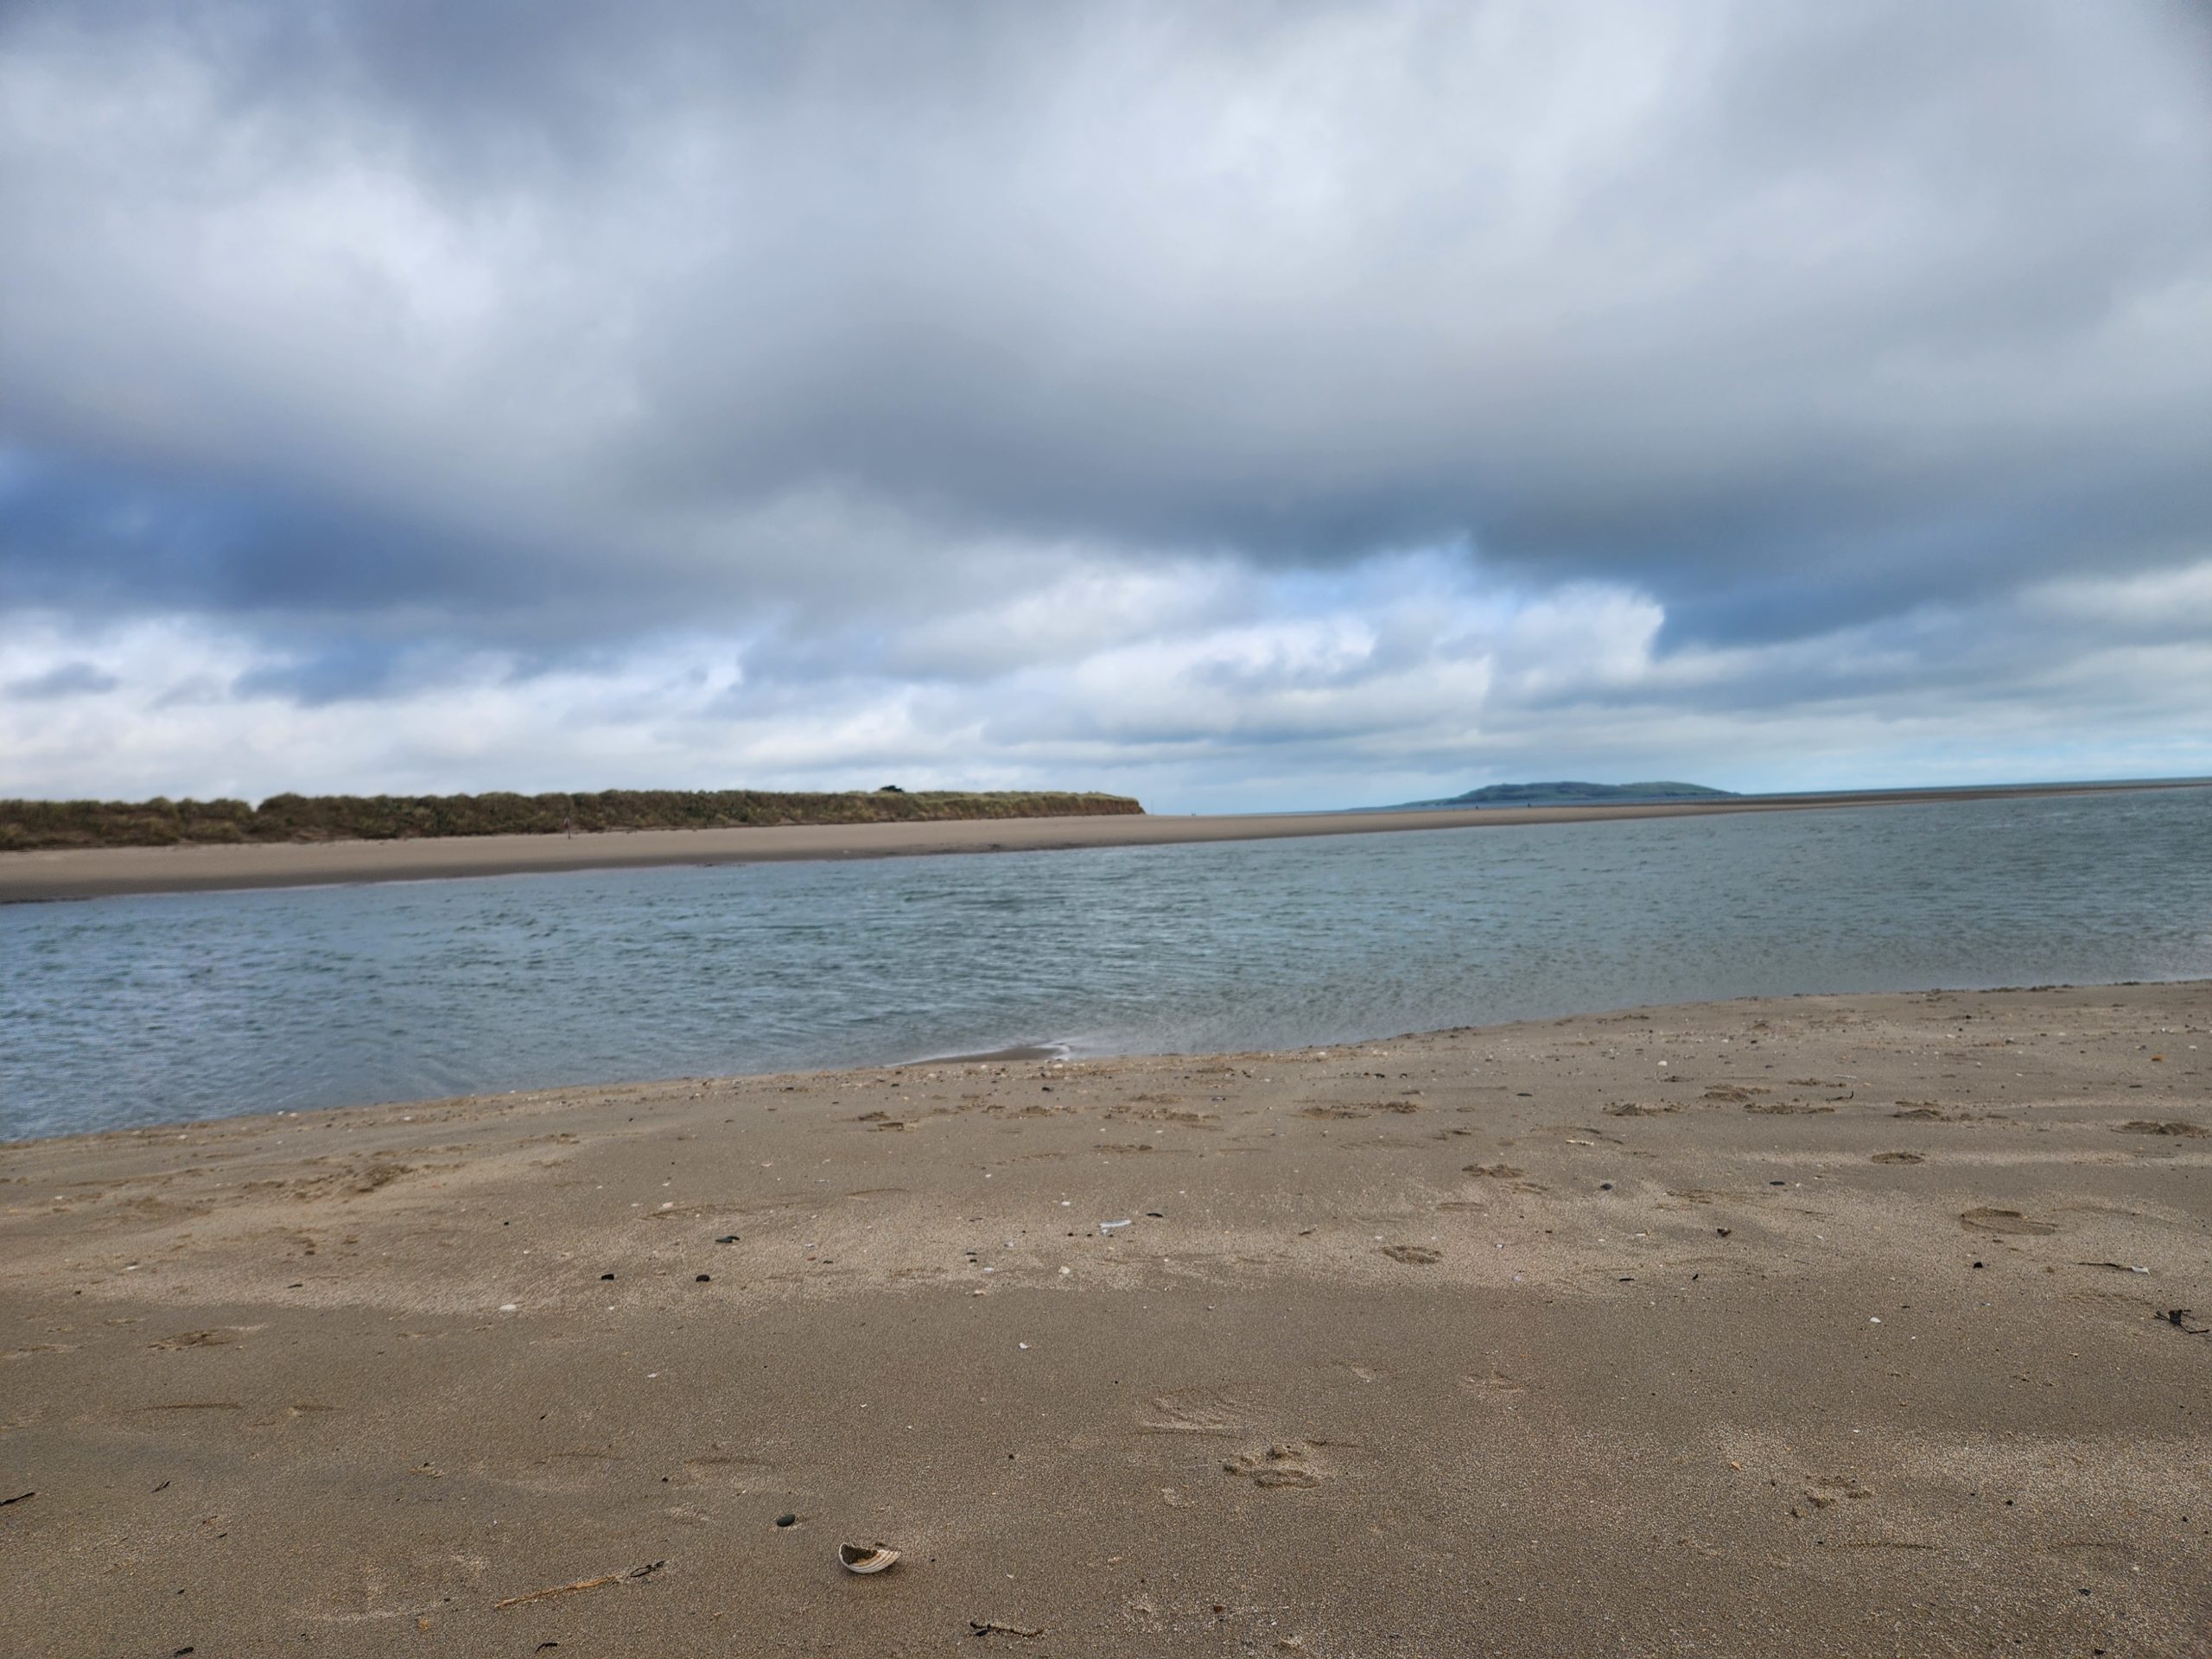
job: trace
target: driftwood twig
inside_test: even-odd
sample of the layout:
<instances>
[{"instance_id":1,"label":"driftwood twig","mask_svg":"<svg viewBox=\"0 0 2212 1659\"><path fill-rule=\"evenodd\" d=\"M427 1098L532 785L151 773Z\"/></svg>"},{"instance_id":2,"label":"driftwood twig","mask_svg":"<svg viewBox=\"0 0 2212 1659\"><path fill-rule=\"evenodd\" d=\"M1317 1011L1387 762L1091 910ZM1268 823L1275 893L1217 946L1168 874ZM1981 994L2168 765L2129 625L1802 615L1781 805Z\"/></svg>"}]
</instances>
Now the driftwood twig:
<instances>
[{"instance_id":1,"label":"driftwood twig","mask_svg":"<svg viewBox=\"0 0 2212 1659\"><path fill-rule=\"evenodd\" d=\"M503 1599L493 1604L495 1611L623 1582L643 1580L666 1565L664 1559L624 1571L549 1587Z\"/></svg>"}]
</instances>

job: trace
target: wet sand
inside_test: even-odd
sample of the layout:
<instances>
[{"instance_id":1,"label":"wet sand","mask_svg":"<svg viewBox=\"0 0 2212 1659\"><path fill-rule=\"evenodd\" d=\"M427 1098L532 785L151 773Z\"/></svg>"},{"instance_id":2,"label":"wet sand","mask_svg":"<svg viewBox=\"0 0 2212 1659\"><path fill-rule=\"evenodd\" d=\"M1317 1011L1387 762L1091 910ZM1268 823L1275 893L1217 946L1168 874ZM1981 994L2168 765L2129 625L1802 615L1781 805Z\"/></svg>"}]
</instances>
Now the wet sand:
<instances>
[{"instance_id":1,"label":"wet sand","mask_svg":"<svg viewBox=\"0 0 2212 1659\"><path fill-rule=\"evenodd\" d=\"M569 837L533 835L378 842L73 849L0 853L0 903L77 899L136 893L432 879L611 868L823 860L934 854L1053 850L1763 811L1800 810L2204 786L2201 781L2031 785L1980 790L1765 797L1669 804L1198 816L1144 815L619 832Z\"/></svg>"},{"instance_id":2,"label":"wet sand","mask_svg":"<svg viewBox=\"0 0 2212 1659\"><path fill-rule=\"evenodd\" d=\"M2212 984L1757 1001L1444 1033L1311 1052L1085 1063L943 1062L898 1070L565 1090L137 1131L0 1148L0 1650L35 1655L568 1654L2204 1655L2212 1625ZM881 1577L842 1573L833 1548L850 1537L905 1552Z\"/></svg>"}]
</instances>

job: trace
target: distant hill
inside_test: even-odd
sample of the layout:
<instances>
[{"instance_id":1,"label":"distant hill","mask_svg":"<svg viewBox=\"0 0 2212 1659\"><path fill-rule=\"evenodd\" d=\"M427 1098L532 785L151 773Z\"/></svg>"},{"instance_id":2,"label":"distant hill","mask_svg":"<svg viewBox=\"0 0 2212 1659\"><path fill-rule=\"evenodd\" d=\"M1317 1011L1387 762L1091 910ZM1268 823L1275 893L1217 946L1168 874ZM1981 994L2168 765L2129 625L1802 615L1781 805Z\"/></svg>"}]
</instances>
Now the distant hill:
<instances>
[{"instance_id":1,"label":"distant hill","mask_svg":"<svg viewBox=\"0 0 2212 1659\"><path fill-rule=\"evenodd\" d=\"M1734 792L1692 784L1667 781L1651 781L1615 785L1561 781L1486 785L1451 798L1413 802L1391 810L1544 806L1600 804L1630 804L1738 798Z\"/></svg>"}]
</instances>

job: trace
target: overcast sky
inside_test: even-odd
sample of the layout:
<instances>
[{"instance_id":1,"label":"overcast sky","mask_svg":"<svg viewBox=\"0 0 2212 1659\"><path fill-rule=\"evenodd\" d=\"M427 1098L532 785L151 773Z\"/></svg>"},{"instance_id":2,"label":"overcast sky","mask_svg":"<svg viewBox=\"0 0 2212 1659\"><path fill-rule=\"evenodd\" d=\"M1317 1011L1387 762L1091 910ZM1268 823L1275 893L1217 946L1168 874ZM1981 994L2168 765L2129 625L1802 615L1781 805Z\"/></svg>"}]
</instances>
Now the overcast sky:
<instances>
[{"instance_id":1,"label":"overcast sky","mask_svg":"<svg viewBox=\"0 0 2212 1659\"><path fill-rule=\"evenodd\" d=\"M1128 789L1162 810L1375 804L1510 779L1670 777L1751 789L2212 772L2212 10L2128 0L1529 3L788 4L69 2L0 8L0 796L685 786L1055 785Z\"/></svg>"}]
</instances>

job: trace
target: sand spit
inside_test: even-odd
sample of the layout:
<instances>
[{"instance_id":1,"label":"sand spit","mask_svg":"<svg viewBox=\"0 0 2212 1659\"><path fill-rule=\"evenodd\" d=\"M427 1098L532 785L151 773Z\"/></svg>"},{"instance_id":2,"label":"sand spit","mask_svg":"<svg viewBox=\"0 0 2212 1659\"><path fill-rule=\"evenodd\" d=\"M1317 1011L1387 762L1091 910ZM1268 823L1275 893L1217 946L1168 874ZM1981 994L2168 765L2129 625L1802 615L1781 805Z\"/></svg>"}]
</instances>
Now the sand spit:
<instances>
[{"instance_id":1,"label":"sand spit","mask_svg":"<svg viewBox=\"0 0 2212 1659\"><path fill-rule=\"evenodd\" d=\"M1107 816L633 831L569 836L535 835L264 845L114 848L0 853L0 904L131 894L671 866L813 861L936 854L1054 850L1764 811L1799 810L2206 786L2200 781L2037 785L1987 790L1740 798L1715 803L1220 816Z\"/></svg>"},{"instance_id":2,"label":"sand spit","mask_svg":"<svg viewBox=\"0 0 2212 1659\"><path fill-rule=\"evenodd\" d=\"M2204 1654L2212 1618L2212 986L1773 1000L1640 1011L1291 1052L1083 1063L941 1062L886 1071L592 1089L226 1122L0 1147L0 1650L29 1654ZM838 1560L851 1541L898 1550L892 1569L859 1577Z\"/></svg>"}]
</instances>

